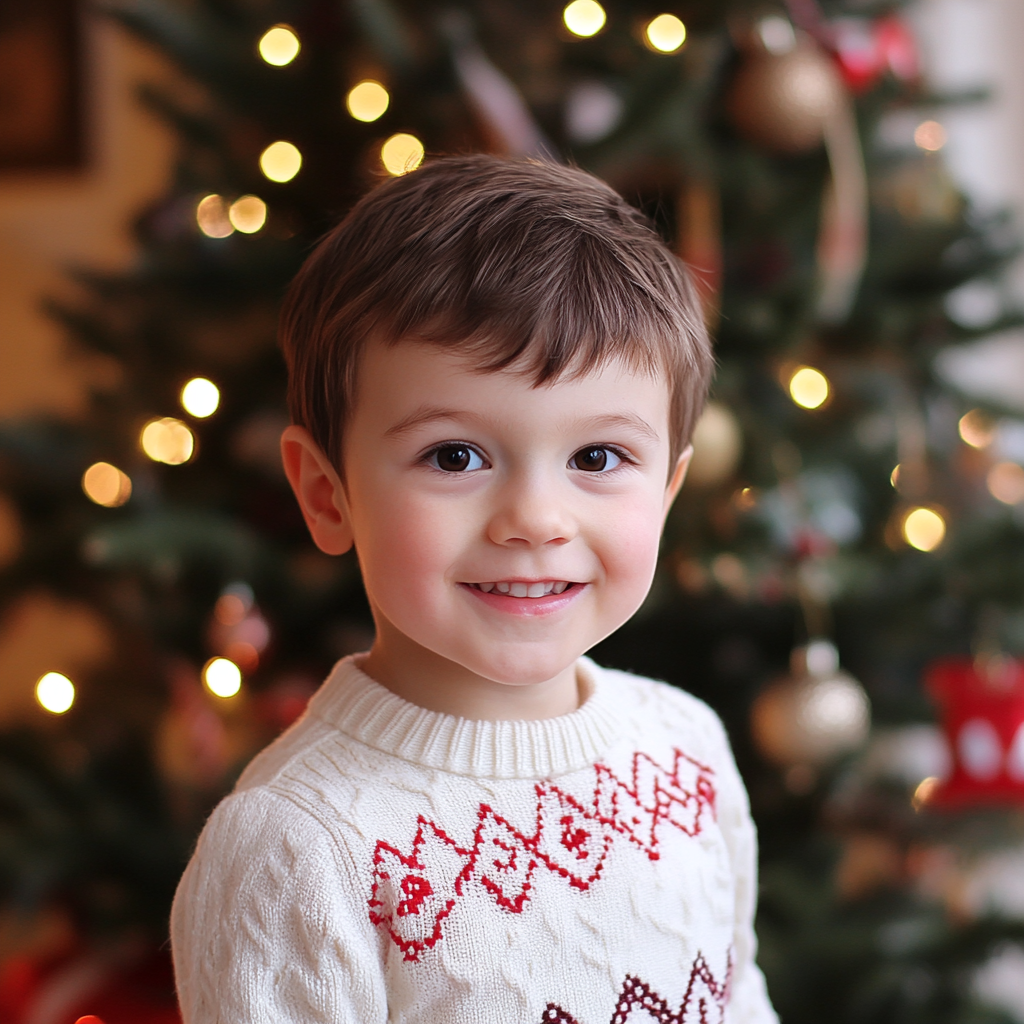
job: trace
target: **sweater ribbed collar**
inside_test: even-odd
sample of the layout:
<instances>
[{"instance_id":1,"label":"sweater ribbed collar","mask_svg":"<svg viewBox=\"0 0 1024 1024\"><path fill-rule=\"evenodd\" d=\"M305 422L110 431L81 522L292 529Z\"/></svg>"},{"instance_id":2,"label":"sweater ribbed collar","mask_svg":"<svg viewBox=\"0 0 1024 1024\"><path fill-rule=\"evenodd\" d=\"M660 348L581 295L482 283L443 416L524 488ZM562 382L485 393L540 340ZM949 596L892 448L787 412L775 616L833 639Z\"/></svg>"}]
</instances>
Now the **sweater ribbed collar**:
<instances>
[{"instance_id":1,"label":"sweater ribbed collar","mask_svg":"<svg viewBox=\"0 0 1024 1024\"><path fill-rule=\"evenodd\" d=\"M588 658L578 659L577 670L584 699L580 707L570 714L543 720L475 721L425 709L400 698L362 672L356 665L357 655L340 660L309 704L309 713L372 748L422 766L467 776L502 779L551 777L586 768L605 752L620 730L608 683L602 670Z\"/></svg>"}]
</instances>

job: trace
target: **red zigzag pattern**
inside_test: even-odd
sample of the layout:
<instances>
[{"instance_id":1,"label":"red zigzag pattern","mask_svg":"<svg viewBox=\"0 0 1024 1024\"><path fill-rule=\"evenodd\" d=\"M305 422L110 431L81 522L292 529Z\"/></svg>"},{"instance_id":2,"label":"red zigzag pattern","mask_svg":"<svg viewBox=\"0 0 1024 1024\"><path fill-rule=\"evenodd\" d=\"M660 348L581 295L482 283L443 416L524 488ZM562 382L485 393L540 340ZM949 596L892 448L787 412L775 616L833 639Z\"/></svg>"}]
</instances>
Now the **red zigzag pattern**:
<instances>
[{"instance_id":1,"label":"red zigzag pattern","mask_svg":"<svg viewBox=\"0 0 1024 1024\"><path fill-rule=\"evenodd\" d=\"M700 835L706 810L714 814L716 797L712 769L674 748L671 769L665 768L645 753L635 752L626 782L605 765L594 765L595 785L590 803L582 802L550 781L536 784L536 816L533 833L523 833L487 804L479 803L472 840L461 846L440 826L420 814L409 854L379 840L373 854L373 885L368 903L370 920L385 929L408 961L417 961L442 938L443 924L472 882L480 885L503 911L520 914L532 896L534 874L540 866L564 879L574 890L585 891L599 879L608 852L614 840L624 838L653 861L659 859L659 830L667 824L690 836Z\"/></svg>"},{"instance_id":2,"label":"red zigzag pattern","mask_svg":"<svg viewBox=\"0 0 1024 1024\"><path fill-rule=\"evenodd\" d=\"M662 1024L721 1024L728 1001L732 966L730 957L725 983L717 982L702 955L698 955L692 969L687 989L678 1011L673 1012L666 1001L639 979L633 976L626 977L609 1024L640 1024L641 1017L632 1011L645 1015L644 1019ZM540 1024L579 1024L576 1018L555 1004L549 1003L542 1016Z\"/></svg>"}]
</instances>

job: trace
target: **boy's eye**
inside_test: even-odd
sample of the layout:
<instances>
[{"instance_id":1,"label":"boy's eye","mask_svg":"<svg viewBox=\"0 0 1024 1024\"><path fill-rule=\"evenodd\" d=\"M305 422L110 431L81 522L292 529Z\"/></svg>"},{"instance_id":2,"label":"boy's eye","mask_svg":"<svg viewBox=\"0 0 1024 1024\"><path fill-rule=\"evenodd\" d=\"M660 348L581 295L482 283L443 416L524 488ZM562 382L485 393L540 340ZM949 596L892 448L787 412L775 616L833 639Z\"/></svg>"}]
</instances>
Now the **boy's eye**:
<instances>
[{"instance_id":1,"label":"boy's eye","mask_svg":"<svg viewBox=\"0 0 1024 1024\"><path fill-rule=\"evenodd\" d=\"M595 446L583 449L574 454L569 463L570 467L579 470L596 473L606 472L615 468L622 462L621 457L608 447Z\"/></svg>"},{"instance_id":2,"label":"boy's eye","mask_svg":"<svg viewBox=\"0 0 1024 1024\"><path fill-rule=\"evenodd\" d=\"M428 455L428 462L436 468L446 472L466 472L484 468L485 464L480 454L466 444L448 444L435 449Z\"/></svg>"}]
</instances>

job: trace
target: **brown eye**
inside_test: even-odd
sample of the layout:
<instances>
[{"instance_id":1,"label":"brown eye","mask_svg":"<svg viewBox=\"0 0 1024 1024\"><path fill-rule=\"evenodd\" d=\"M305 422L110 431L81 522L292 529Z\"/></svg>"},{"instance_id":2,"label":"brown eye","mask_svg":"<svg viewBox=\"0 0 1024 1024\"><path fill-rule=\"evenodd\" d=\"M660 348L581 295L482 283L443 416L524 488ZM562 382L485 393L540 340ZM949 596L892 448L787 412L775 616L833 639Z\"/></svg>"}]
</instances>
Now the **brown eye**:
<instances>
[{"instance_id":1,"label":"brown eye","mask_svg":"<svg viewBox=\"0 0 1024 1024\"><path fill-rule=\"evenodd\" d=\"M621 461L619 457L608 448L597 446L583 449L576 453L569 463L573 468L587 472L599 473L616 467Z\"/></svg>"},{"instance_id":2,"label":"brown eye","mask_svg":"<svg viewBox=\"0 0 1024 1024\"><path fill-rule=\"evenodd\" d=\"M431 455L431 462L439 469L446 472L459 473L483 468L484 462L478 453L467 445L453 444L437 448Z\"/></svg>"}]
</instances>

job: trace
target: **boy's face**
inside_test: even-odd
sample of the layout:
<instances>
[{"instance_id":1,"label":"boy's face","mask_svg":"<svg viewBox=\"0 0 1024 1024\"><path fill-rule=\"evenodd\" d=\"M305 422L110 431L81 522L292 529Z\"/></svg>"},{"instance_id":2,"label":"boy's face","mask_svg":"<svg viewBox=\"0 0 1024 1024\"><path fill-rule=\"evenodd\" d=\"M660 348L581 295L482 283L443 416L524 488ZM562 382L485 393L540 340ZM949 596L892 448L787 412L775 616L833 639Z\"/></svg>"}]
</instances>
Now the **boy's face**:
<instances>
[{"instance_id":1,"label":"boy's face","mask_svg":"<svg viewBox=\"0 0 1024 1024\"><path fill-rule=\"evenodd\" d=\"M360 365L357 402L346 430L343 454L344 482L335 498L356 549L377 626L377 650L390 644L393 658L450 663L460 673L511 686L545 682L568 670L579 656L626 621L642 603L652 581L664 517L681 480L686 457L669 486L669 396L667 384L612 363L582 378L539 387L513 372L479 373L460 355L419 343L403 342L393 346L369 345Z\"/></svg>"}]
</instances>

